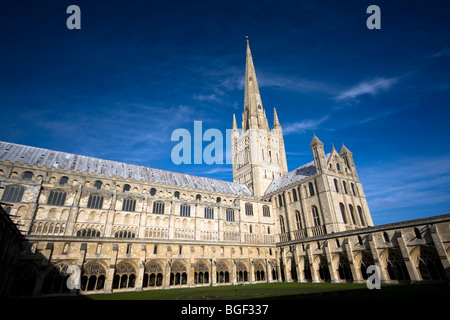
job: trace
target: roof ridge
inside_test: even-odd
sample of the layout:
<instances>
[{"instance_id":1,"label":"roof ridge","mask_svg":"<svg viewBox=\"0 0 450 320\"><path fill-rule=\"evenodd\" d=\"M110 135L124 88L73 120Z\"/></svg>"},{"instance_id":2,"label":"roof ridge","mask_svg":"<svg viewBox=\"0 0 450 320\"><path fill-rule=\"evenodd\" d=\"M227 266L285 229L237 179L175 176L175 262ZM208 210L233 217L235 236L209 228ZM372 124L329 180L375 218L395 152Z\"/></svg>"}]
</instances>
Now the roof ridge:
<instances>
[{"instance_id":1,"label":"roof ridge","mask_svg":"<svg viewBox=\"0 0 450 320\"><path fill-rule=\"evenodd\" d=\"M242 184L234 182L189 174L156 168L149 167L140 165L95 157L83 155L62 151L53 150L44 148L24 145L10 142L0 141L0 149L6 148L8 145L12 145L22 149L23 148L27 148L34 151L49 152L55 153L52 158L51 162L51 166L54 166L53 160L54 162L58 156L66 156L75 157L75 161L95 160L95 162L105 162L109 163L111 168L114 168L114 165L124 165L146 170L153 170L162 174L175 175L175 176L188 178L189 177L195 178L194 182L201 180L206 183L211 182L225 183L228 187L236 186L247 190L251 193L245 184ZM17 159L17 156L22 154L22 151L15 150L15 154L7 160L13 159L13 162L20 162L20 160L25 158L23 156ZM38 162L40 158L38 157L33 157L33 162L27 161L23 162L31 165L46 166L44 165L39 165ZM0 155L0 160L8 155L3 152ZM104 175L116 176L121 177L118 175L101 173ZM81 171L74 169L67 169L74 171ZM84 170L83 172L88 172L88 170ZM133 179L138 180L140 179L130 178Z\"/></svg>"}]
</instances>

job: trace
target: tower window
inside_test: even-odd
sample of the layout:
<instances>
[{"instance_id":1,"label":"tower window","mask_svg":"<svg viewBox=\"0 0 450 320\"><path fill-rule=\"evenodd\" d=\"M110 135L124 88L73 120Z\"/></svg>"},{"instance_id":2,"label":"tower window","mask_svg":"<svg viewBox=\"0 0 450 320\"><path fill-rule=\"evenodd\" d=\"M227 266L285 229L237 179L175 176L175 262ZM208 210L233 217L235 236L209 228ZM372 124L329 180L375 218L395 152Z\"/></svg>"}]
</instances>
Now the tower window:
<instances>
[{"instance_id":1,"label":"tower window","mask_svg":"<svg viewBox=\"0 0 450 320\"><path fill-rule=\"evenodd\" d=\"M309 186L310 196L314 196L315 194L313 185L310 181Z\"/></svg>"},{"instance_id":2,"label":"tower window","mask_svg":"<svg viewBox=\"0 0 450 320\"><path fill-rule=\"evenodd\" d=\"M316 206L312 206L312 211L314 224L316 227L321 225L320 220L320 219L317 208Z\"/></svg>"},{"instance_id":3,"label":"tower window","mask_svg":"<svg viewBox=\"0 0 450 320\"><path fill-rule=\"evenodd\" d=\"M245 209L246 215L253 215L253 205L250 203L246 203L245 205Z\"/></svg>"},{"instance_id":4,"label":"tower window","mask_svg":"<svg viewBox=\"0 0 450 320\"><path fill-rule=\"evenodd\" d=\"M127 211L134 212L135 210L136 205L136 201L135 199L127 198L128 199L124 199L122 209L123 211Z\"/></svg>"},{"instance_id":5,"label":"tower window","mask_svg":"<svg viewBox=\"0 0 450 320\"><path fill-rule=\"evenodd\" d=\"M50 193L47 203L49 205L60 206L64 206L65 201L67 193L63 191L59 190L52 190Z\"/></svg>"},{"instance_id":6,"label":"tower window","mask_svg":"<svg viewBox=\"0 0 450 320\"><path fill-rule=\"evenodd\" d=\"M292 189L293 199L294 202L298 201L296 189Z\"/></svg>"},{"instance_id":7,"label":"tower window","mask_svg":"<svg viewBox=\"0 0 450 320\"><path fill-rule=\"evenodd\" d=\"M338 192L339 192L338 184L337 179L334 179L335 191Z\"/></svg>"},{"instance_id":8,"label":"tower window","mask_svg":"<svg viewBox=\"0 0 450 320\"><path fill-rule=\"evenodd\" d=\"M338 204L340 205L340 207L342 218L344 223L347 224L347 220L345 212L345 207L343 203Z\"/></svg>"},{"instance_id":9,"label":"tower window","mask_svg":"<svg viewBox=\"0 0 450 320\"><path fill-rule=\"evenodd\" d=\"M207 207L204 210L206 220L207 219L214 219L214 208Z\"/></svg>"},{"instance_id":10,"label":"tower window","mask_svg":"<svg viewBox=\"0 0 450 320\"><path fill-rule=\"evenodd\" d=\"M102 186L102 182L100 181L96 181L94 185L94 189L95 188L99 190L100 190Z\"/></svg>"},{"instance_id":11,"label":"tower window","mask_svg":"<svg viewBox=\"0 0 450 320\"><path fill-rule=\"evenodd\" d=\"M180 216L190 217L190 206L186 204L182 204L180 207Z\"/></svg>"},{"instance_id":12,"label":"tower window","mask_svg":"<svg viewBox=\"0 0 450 320\"><path fill-rule=\"evenodd\" d=\"M129 184L125 184L123 188L123 192L129 192L130 190L130 185Z\"/></svg>"},{"instance_id":13,"label":"tower window","mask_svg":"<svg viewBox=\"0 0 450 320\"><path fill-rule=\"evenodd\" d=\"M89 208L96 209L101 209L103 205L103 200L104 200L103 196L94 194L89 196L87 207Z\"/></svg>"},{"instance_id":14,"label":"tower window","mask_svg":"<svg viewBox=\"0 0 450 320\"><path fill-rule=\"evenodd\" d=\"M234 213L234 209L229 208L229 209L226 210L226 221L232 222L235 221Z\"/></svg>"},{"instance_id":15,"label":"tower window","mask_svg":"<svg viewBox=\"0 0 450 320\"><path fill-rule=\"evenodd\" d=\"M65 177L61 177L59 183L59 185L64 185L68 184L68 177L64 176Z\"/></svg>"},{"instance_id":16,"label":"tower window","mask_svg":"<svg viewBox=\"0 0 450 320\"><path fill-rule=\"evenodd\" d=\"M18 186L7 186L3 194L2 201L9 202L21 202L24 192L24 187Z\"/></svg>"},{"instance_id":17,"label":"tower window","mask_svg":"<svg viewBox=\"0 0 450 320\"><path fill-rule=\"evenodd\" d=\"M153 205L153 213L156 214L164 214L164 203L161 201L155 201Z\"/></svg>"},{"instance_id":18,"label":"tower window","mask_svg":"<svg viewBox=\"0 0 450 320\"><path fill-rule=\"evenodd\" d=\"M24 172L22 176L22 180L31 180L33 176L32 172L26 171L28 172Z\"/></svg>"},{"instance_id":19,"label":"tower window","mask_svg":"<svg viewBox=\"0 0 450 320\"><path fill-rule=\"evenodd\" d=\"M270 217L270 210L269 206L265 205L263 207L263 216L266 217Z\"/></svg>"}]
</instances>

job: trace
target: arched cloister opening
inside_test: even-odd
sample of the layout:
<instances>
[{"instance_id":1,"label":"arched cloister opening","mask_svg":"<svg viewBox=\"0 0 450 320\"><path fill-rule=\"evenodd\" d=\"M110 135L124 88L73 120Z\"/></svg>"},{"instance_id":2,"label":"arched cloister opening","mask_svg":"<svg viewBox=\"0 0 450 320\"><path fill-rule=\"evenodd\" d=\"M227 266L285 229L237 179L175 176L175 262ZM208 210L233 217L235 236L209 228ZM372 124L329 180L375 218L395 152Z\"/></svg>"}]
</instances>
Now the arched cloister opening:
<instances>
[{"instance_id":1,"label":"arched cloister opening","mask_svg":"<svg viewBox=\"0 0 450 320\"><path fill-rule=\"evenodd\" d=\"M97 262L88 262L82 271L81 282L80 287L81 291L89 291L100 290L104 288L106 277L106 269L101 263Z\"/></svg>"},{"instance_id":2,"label":"arched cloister opening","mask_svg":"<svg viewBox=\"0 0 450 320\"><path fill-rule=\"evenodd\" d=\"M158 262L154 261L151 261L146 265L143 278L143 288L152 287L158 287L162 286L163 282L163 270L161 266Z\"/></svg>"},{"instance_id":3,"label":"arched cloister opening","mask_svg":"<svg viewBox=\"0 0 450 320\"><path fill-rule=\"evenodd\" d=\"M170 285L173 286L179 285L183 285L187 284L187 273L185 265L180 261L174 261L176 262L172 262L171 266L170 281Z\"/></svg>"},{"instance_id":4,"label":"arched cloister opening","mask_svg":"<svg viewBox=\"0 0 450 320\"><path fill-rule=\"evenodd\" d=\"M210 272L208 267L206 263L203 261L199 261L195 264L194 269L194 283L197 284L204 284L209 283L209 276Z\"/></svg>"},{"instance_id":5,"label":"arched cloister opening","mask_svg":"<svg viewBox=\"0 0 450 320\"><path fill-rule=\"evenodd\" d=\"M216 278L217 283L229 283L230 281L230 270L227 264L228 263L222 262L224 261L219 261L218 263L217 261L216 272Z\"/></svg>"},{"instance_id":6,"label":"arched cloister opening","mask_svg":"<svg viewBox=\"0 0 450 320\"><path fill-rule=\"evenodd\" d=\"M123 261L117 265L114 275L112 288L115 289L135 288L136 275L137 275L136 269L133 264L127 261Z\"/></svg>"}]
</instances>

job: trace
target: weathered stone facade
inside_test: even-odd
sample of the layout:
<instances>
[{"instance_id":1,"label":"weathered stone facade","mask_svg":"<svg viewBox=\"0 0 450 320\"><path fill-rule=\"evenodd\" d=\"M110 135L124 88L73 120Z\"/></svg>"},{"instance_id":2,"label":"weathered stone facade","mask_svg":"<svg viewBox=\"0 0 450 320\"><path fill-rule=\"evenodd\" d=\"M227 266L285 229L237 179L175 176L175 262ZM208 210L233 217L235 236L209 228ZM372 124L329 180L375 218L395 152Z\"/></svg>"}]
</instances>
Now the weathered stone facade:
<instances>
[{"instance_id":1,"label":"weathered stone facade","mask_svg":"<svg viewBox=\"0 0 450 320\"><path fill-rule=\"evenodd\" d=\"M381 281L449 281L450 215L439 216L374 227L362 185L359 180L352 154L344 145L338 154L333 145L331 153L325 154L322 142L314 135L310 146L314 160L288 173L281 125L275 111L274 126L270 131L260 95L248 42L244 110L241 134L237 129L236 118L232 118L233 182L217 180L15 144L0 141L0 197L6 212L24 236L23 250L9 271L11 278L2 288L2 295L37 295L71 293L66 284L69 266L76 266L80 269L81 293L107 292L281 281L348 281L363 282L367 277L367 267L374 264L381 269ZM2 232L0 239L7 249L6 233Z\"/></svg>"}]
</instances>

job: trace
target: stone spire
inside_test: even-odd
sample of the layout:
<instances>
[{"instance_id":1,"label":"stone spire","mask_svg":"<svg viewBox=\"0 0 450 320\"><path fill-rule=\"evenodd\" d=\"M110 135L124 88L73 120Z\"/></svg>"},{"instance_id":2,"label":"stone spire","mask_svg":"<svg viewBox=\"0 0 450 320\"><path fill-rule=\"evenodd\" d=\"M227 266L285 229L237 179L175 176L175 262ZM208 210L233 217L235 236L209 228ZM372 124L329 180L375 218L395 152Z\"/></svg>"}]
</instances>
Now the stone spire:
<instances>
[{"instance_id":1,"label":"stone spire","mask_svg":"<svg viewBox=\"0 0 450 320\"><path fill-rule=\"evenodd\" d=\"M233 130L237 130L237 124L235 115L233 112L233 124L232 128Z\"/></svg>"},{"instance_id":2,"label":"stone spire","mask_svg":"<svg viewBox=\"0 0 450 320\"><path fill-rule=\"evenodd\" d=\"M261 98L252 56L248 39L247 40L246 62L245 77L244 109L242 127L243 132L249 129L268 129L268 123L263 106Z\"/></svg>"},{"instance_id":3,"label":"stone spire","mask_svg":"<svg viewBox=\"0 0 450 320\"><path fill-rule=\"evenodd\" d=\"M276 127L281 127L281 126L279 122L276 110L276 108L274 108L274 127L273 125L274 129Z\"/></svg>"}]
</instances>

